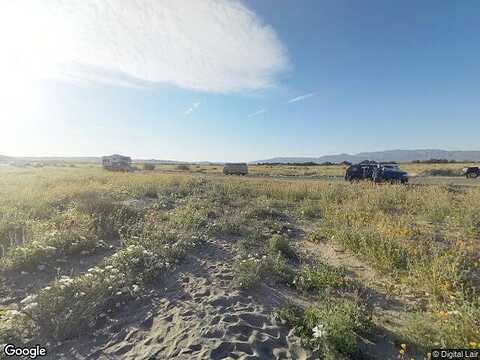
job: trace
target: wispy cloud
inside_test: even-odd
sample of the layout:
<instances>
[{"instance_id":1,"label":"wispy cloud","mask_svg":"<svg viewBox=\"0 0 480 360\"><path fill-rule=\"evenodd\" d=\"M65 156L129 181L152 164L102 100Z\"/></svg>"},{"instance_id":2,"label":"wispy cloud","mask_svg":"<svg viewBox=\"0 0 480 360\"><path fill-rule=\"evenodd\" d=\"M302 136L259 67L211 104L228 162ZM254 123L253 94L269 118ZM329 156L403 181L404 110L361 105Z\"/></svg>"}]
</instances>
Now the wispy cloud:
<instances>
[{"instance_id":1,"label":"wispy cloud","mask_svg":"<svg viewBox=\"0 0 480 360\"><path fill-rule=\"evenodd\" d=\"M316 93L308 93L291 99L286 103L293 103L307 99L316 95Z\"/></svg>"},{"instance_id":2,"label":"wispy cloud","mask_svg":"<svg viewBox=\"0 0 480 360\"><path fill-rule=\"evenodd\" d=\"M259 110L255 112L248 115L249 118L252 117L262 114L266 113L267 111L266 109L263 109Z\"/></svg>"},{"instance_id":3,"label":"wispy cloud","mask_svg":"<svg viewBox=\"0 0 480 360\"><path fill-rule=\"evenodd\" d=\"M194 102L185 112L184 114L188 116L189 115L197 108L201 105L201 102Z\"/></svg>"},{"instance_id":4,"label":"wispy cloud","mask_svg":"<svg viewBox=\"0 0 480 360\"><path fill-rule=\"evenodd\" d=\"M166 83L183 88L212 92L228 92L261 89L273 85L279 73L288 68L288 59L286 50L272 27L262 22L255 13L240 1L224 0L52 0L40 2L36 0L10 1L0 14L0 23L5 26L5 55L12 57L11 63L17 65L19 74L23 70L33 70L41 77L65 78L74 73L74 81L97 82L108 82L118 85ZM65 68L70 69L66 75Z\"/></svg>"}]
</instances>

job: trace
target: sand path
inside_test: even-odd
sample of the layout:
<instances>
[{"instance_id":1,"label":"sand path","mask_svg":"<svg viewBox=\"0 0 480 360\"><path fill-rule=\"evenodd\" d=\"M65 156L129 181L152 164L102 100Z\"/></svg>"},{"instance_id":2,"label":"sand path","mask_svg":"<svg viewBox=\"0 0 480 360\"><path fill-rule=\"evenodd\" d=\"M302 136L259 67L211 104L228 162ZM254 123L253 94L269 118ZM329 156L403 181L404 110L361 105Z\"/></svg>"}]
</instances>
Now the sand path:
<instances>
[{"instance_id":1,"label":"sand path","mask_svg":"<svg viewBox=\"0 0 480 360\"><path fill-rule=\"evenodd\" d=\"M88 351L77 344L64 344L64 348L71 348L61 354L60 358L93 359L261 359L309 359L308 353L300 347L298 338L292 335L287 327L274 317L274 309L284 301L281 295L273 293L263 285L254 290L246 291L239 290L234 287L234 274L232 268L234 249L230 242L216 239L200 247L185 259L175 272L162 281L163 288L157 293L147 309L138 303L137 312L133 306L127 311L136 313L128 319L123 318L117 332L111 334L99 344L89 343Z\"/></svg>"}]
</instances>

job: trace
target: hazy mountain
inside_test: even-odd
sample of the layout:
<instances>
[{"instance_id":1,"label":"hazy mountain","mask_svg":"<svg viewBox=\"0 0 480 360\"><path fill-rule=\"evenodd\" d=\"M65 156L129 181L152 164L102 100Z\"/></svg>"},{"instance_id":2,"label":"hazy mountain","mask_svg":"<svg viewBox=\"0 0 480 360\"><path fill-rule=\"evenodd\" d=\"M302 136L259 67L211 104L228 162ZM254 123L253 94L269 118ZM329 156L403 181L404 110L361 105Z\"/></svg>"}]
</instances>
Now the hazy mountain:
<instances>
[{"instance_id":1,"label":"hazy mountain","mask_svg":"<svg viewBox=\"0 0 480 360\"><path fill-rule=\"evenodd\" d=\"M132 162L135 163L147 163L160 165L161 164L181 164L186 163L186 162L171 160L166 160L148 159L133 159Z\"/></svg>"},{"instance_id":2,"label":"hazy mountain","mask_svg":"<svg viewBox=\"0 0 480 360\"><path fill-rule=\"evenodd\" d=\"M0 155L0 162L11 162L13 161L30 163L28 162L56 163L72 163L95 164L101 164L101 157L9 157ZM183 162L171 160L144 159L133 159L132 161L135 163L143 163L164 164L168 164L183 163Z\"/></svg>"},{"instance_id":3,"label":"hazy mountain","mask_svg":"<svg viewBox=\"0 0 480 360\"><path fill-rule=\"evenodd\" d=\"M451 151L432 149L426 149L424 150L395 150L372 152L364 152L356 154L346 154L330 155L318 157L278 157L270 159L252 162L255 163L296 163L313 162L317 163L330 162L338 163L343 161L358 162L365 160L386 161L409 162L416 160L443 159L459 161L480 161L480 151Z\"/></svg>"},{"instance_id":4,"label":"hazy mountain","mask_svg":"<svg viewBox=\"0 0 480 360\"><path fill-rule=\"evenodd\" d=\"M32 157L4 157L7 161L12 162L10 161L25 162L33 162L54 163L58 163L62 162L71 163L88 163L92 164L94 163L98 163L102 160L98 157ZM0 154L0 162L3 157Z\"/></svg>"}]
</instances>

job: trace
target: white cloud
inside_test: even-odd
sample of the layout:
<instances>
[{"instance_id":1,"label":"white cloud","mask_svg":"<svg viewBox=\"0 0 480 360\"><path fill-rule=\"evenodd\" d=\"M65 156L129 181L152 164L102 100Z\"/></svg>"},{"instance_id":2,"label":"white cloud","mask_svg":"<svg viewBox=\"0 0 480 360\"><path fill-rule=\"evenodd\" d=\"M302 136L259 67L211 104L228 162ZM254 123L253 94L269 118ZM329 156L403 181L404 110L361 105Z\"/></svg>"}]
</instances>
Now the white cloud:
<instances>
[{"instance_id":1,"label":"white cloud","mask_svg":"<svg viewBox=\"0 0 480 360\"><path fill-rule=\"evenodd\" d=\"M111 82L118 85L143 86L153 83L168 83L179 87L209 92L228 92L252 89L260 89L274 85L277 75L289 66L286 51L273 29L261 21L254 13L238 0L44 0L16 0L4 2L0 15L0 40L8 58L5 63L0 62L0 67L15 66L19 73L26 73L43 78L53 77L82 82Z\"/></svg>"},{"instance_id":2,"label":"white cloud","mask_svg":"<svg viewBox=\"0 0 480 360\"><path fill-rule=\"evenodd\" d=\"M248 115L249 118L252 117L262 114L266 113L267 111L266 109L263 109L259 110L255 112Z\"/></svg>"},{"instance_id":3,"label":"white cloud","mask_svg":"<svg viewBox=\"0 0 480 360\"><path fill-rule=\"evenodd\" d=\"M316 95L316 93L309 93L307 94L290 99L287 103L293 103L304 100L308 98L312 97Z\"/></svg>"},{"instance_id":4,"label":"white cloud","mask_svg":"<svg viewBox=\"0 0 480 360\"><path fill-rule=\"evenodd\" d=\"M184 114L188 116L189 115L197 108L201 105L201 102L194 102L185 112Z\"/></svg>"}]
</instances>

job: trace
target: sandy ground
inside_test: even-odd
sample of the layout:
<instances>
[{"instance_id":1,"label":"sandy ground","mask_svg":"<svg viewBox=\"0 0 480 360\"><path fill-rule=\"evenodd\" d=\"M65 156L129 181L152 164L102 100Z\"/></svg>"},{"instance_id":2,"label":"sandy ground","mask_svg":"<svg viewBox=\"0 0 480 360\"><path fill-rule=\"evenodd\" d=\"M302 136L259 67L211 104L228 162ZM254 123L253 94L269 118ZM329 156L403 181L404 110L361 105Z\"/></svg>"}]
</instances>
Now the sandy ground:
<instances>
[{"instance_id":1,"label":"sandy ground","mask_svg":"<svg viewBox=\"0 0 480 360\"><path fill-rule=\"evenodd\" d=\"M97 359L101 360L126 359L312 359L312 355L301 347L299 339L274 316L275 309L282 305L293 302L307 306L311 304L309 300L286 288L272 287L265 282L253 290L243 291L235 288L232 264L235 257L234 247L230 241L215 239L194 250L178 267L174 272L159 280L158 285L138 300L126 305L118 314L109 317L94 335L78 340L63 343L51 349L48 359ZM320 256L331 265L344 267L350 277L364 284L367 295L374 308L376 329L369 340L365 339L359 343L365 359L392 360L398 358L398 347L401 342L392 331L403 324L409 303L407 298L389 296L381 291L381 277L373 269L350 254L328 243L314 244L301 239L298 243L301 257Z\"/></svg>"},{"instance_id":2,"label":"sandy ground","mask_svg":"<svg viewBox=\"0 0 480 360\"><path fill-rule=\"evenodd\" d=\"M233 257L233 247L228 241L216 240L202 246L193 254L187 257L174 273L161 281L162 288L154 290L142 300L130 305L115 317L111 318L105 328L93 339L85 339L62 344L52 351L49 358L54 359L232 359L308 359L312 357L299 345L299 339L292 335L287 327L281 324L273 315L276 307L288 300L285 295L273 292L265 284L252 291L240 291L233 286L233 274L231 266Z\"/></svg>"}]
</instances>

